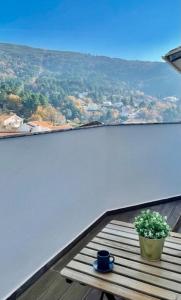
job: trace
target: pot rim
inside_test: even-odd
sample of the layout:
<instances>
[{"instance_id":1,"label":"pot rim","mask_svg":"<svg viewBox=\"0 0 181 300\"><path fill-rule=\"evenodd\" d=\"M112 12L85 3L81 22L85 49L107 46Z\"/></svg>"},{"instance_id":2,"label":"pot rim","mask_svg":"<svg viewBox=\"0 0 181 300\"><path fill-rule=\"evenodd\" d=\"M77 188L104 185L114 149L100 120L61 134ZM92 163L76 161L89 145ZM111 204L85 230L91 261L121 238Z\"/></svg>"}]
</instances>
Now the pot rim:
<instances>
[{"instance_id":1,"label":"pot rim","mask_svg":"<svg viewBox=\"0 0 181 300\"><path fill-rule=\"evenodd\" d=\"M160 238L154 239L142 236L143 235L137 234L140 235L138 236L147 240L158 241L166 239L168 236Z\"/></svg>"}]
</instances>

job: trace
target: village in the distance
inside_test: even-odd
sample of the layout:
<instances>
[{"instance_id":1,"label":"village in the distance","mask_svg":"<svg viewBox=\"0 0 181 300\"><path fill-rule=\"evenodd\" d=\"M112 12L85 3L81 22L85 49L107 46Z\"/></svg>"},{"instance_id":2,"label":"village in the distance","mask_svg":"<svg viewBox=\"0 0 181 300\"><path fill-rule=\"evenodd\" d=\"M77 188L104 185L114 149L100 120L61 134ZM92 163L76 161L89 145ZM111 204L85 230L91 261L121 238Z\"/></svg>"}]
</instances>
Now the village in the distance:
<instances>
[{"instance_id":1,"label":"village in the distance","mask_svg":"<svg viewBox=\"0 0 181 300\"><path fill-rule=\"evenodd\" d=\"M168 66L162 62L151 62L129 61L100 56L70 52L53 51L9 44L0 44L0 136L27 134L31 134L56 130L64 130L71 129L89 124L125 124L179 122L181 121L181 102L180 79L176 73Z\"/></svg>"},{"instance_id":2,"label":"village in the distance","mask_svg":"<svg viewBox=\"0 0 181 300\"><path fill-rule=\"evenodd\" d=\"M69 96L70 100L79 111L81 115L81 120L77 117L73 119L66 119L63 115L53 112L48 116L41 118L34 116L28 122L13 112L1 112L0 117L0 136L14 135L26 133L35 133L56 130L65 130L81 126L87 124L124 124L153 123L174 122L174 111L177 112L177 107L180 106L180 102L179 98L173 96L167 97L161 100L156 99L150 96L144 97L144 101L141 92L137 91L137 96L132 99L131 103L125 104L125 99L114 103L111 101L105 101L101 104L97 104L91 98L86 98L85 93L80 94L79 97ZM179 121L179 119L175 119L175 123ZM52 107L48 108L51 112ZM40 107L36 109L40 110Z\"/></svg>"}]
</instances>

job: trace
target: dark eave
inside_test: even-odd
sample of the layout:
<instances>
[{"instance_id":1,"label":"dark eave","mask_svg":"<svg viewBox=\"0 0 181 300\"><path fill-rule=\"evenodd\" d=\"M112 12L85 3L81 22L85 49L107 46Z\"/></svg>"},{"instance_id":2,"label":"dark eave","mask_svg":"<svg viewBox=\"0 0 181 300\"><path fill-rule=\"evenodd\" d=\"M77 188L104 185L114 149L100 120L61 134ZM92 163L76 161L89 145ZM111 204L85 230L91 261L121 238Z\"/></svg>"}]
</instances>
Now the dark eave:
<instances>
[{"instance_id":1,"label":"dark eave","mask_svg":"<svg viewBox=\"0 0 181 300\"><path fill-rule=\"evenodd\" d=\"M170 51L164 56L162 58L173 67L178 71L181 72L181 65L180 60L181 62L181 46L179 47L178 47Z\"/></svg>"}]
</instances>

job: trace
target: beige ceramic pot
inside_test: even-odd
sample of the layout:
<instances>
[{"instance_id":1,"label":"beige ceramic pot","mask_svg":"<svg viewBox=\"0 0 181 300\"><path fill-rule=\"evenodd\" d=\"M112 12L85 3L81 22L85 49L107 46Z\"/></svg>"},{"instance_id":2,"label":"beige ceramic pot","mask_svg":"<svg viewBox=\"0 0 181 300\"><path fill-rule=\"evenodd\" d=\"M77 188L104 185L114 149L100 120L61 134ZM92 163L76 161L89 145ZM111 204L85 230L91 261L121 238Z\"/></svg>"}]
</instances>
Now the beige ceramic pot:
<instances>
[{"instance_id":1,"label":"beige ceramic pot","mask_svg":"<svg viewBox=\"0 0 181 300\"><path fill-rule=\"evenodd\" d=\"M157 239L152 239L146 238L142 236L139 236L140 247L141 255L144 259L146 259L150 261L159 261L161 258L162 253L165 240L165 238Z\"/></svg>"}]
</instances>

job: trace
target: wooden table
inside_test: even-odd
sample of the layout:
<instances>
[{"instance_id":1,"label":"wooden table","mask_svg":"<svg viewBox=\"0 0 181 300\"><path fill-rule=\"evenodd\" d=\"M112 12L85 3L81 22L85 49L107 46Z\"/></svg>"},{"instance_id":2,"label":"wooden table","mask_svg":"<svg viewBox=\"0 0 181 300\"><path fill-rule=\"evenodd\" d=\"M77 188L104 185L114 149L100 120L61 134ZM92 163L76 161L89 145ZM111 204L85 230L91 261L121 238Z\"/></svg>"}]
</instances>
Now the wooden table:
<instances>
[{"instance_id":1,"label":"wooden table","mask_svg":"<svg viewBox=\"0 0 181 300\"><path fill-rule=\"evenodd\" d=\"M138 237L134 229L133 224L113 220L103 228L103 230L98 233L66 266L61 272L62 276L67 278L101 290L102 294L101 299L106 295L109 300L115 299L113 295L132 300L154 300L158 299L171 300L181 300L181 234L172 232L170 236L166 240L162 256L162 260L159 262L150 262L141 258ZM115 256L115 263L113 271L110 273L105 274L99 273L93 270L92 264L97 255L97 250L107 249L111 254Z\"/></svg>"}]
</instances>

